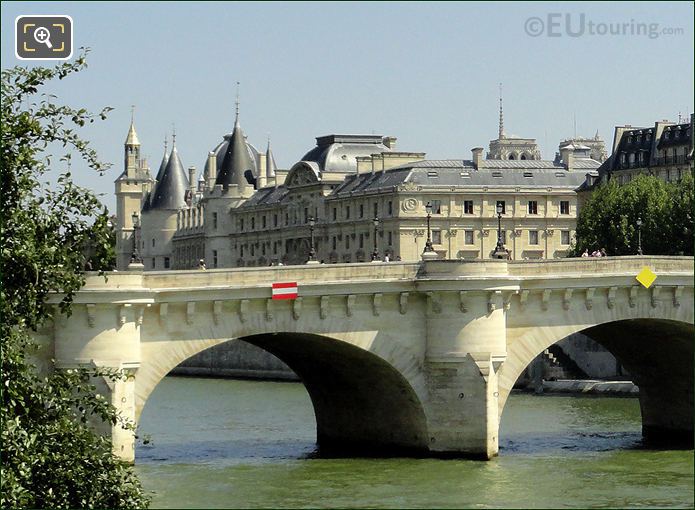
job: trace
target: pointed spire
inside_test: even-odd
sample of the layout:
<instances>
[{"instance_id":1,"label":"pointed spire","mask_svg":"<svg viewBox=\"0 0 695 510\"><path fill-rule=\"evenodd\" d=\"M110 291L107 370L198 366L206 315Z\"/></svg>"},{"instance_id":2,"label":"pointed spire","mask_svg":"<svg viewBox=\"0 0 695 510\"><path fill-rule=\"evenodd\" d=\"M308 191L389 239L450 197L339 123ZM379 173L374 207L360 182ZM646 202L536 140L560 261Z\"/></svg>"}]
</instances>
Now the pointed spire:
<instances>
[{"instance_id":1,"label":"pointed spire","mask_svg":"<svg viewBox=\"0 0 695 510\"><path fill-rule=\"evenodd\" d=\"M125 140L125 145L138 146L140 145L138 137L135 129L134 122L134 114L135 106L131 104L131 121L126 141Z\"/></svg>"},{"instance_id":2,"label":"pointed spire","mask_svg":"<svg viewBox=\"0 0 695 510\"><path fill-rule=\"evenodd\" d=\"M498 138L502 140L505 136L504 130L503 111L502 88L502 83L499 83L499 127Z\"/></svg>"},{"instance_id":3,"label":"pointed spire","mask_svg":"<svg viewBox=\"0 0 695 510\"><path fill-rule=\"evenodd\" d=\"M156 181L157 183L161 182L163 176L169 159L168 146L168 140L165 134L164 145L164 153L158 172L156 176Z\"/></svg>"},{"instance_id":4,"label":"pointed spire","mask_svg":"<svg viewBox=\"0 0 695 510\"><path fill-rule=\"evenodd\" d=\"M235 129L240 125L239 122L239 110L240 102L239 98L240 92L240 82L238 81L237 80L236 85L237 87L236 92L235 111L236 109L235 118Z\"/></svg>"},{"instance_id":5,"label":"pointed spire","mask_svg":"<svg viewBox=\"0 0 695 510\"><path fill-rule=\"evenodd\" d=\"M272 152L271 148L270 135L268 135L266 154L265 169L266 178L270 179L276 177L275 170L277 169Z\"/></svg>"},{"instance_id":6,"label":"pointed spire","mask_svg":"<svg viewBox=\"0 0 695 510\"><path fill-rule=\"evenodd\" d=\"M160 181L157 184L150 200L150 209L156 209L175 210L186 206L185 195L189 186L188 177L174 144L170 153Z\"/></svg>"},{"instance_id":7,"label":"pointed spire","mask_svg":"<svg viewBox=\"0 0 695 510\"><path fill-rule=\"evenodd\" d=\"M172 123L172 149L175 149L176 147L176 132L175 123Z\"/></svg>"}]
</instances>

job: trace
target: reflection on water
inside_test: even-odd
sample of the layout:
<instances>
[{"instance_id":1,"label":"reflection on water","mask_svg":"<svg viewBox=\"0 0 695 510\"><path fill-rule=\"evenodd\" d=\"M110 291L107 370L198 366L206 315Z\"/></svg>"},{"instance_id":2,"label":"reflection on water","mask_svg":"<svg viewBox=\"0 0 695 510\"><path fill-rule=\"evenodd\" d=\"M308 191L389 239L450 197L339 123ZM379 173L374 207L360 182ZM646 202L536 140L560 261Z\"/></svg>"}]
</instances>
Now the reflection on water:
<instances>
[{"instance_id":1,"label":"reflection on water","mask_svg":"<svg viewBox=\"0 0 695 510\"><path fill-rule=\"evenodd\" d=\"M323 459L316 456L314 415L308 395L301 384L184 378L165 378L150 398L142 416L139 434L151 442L138 445L136 467L147 489L154 491L154 508L312 507L623 507L628 506L693 507L693 451L655 451L641 448L639 405L636 399L511 395L504 412L500 433L500 456L489 462L429 459Z\"/></svg>"}]
</instances>

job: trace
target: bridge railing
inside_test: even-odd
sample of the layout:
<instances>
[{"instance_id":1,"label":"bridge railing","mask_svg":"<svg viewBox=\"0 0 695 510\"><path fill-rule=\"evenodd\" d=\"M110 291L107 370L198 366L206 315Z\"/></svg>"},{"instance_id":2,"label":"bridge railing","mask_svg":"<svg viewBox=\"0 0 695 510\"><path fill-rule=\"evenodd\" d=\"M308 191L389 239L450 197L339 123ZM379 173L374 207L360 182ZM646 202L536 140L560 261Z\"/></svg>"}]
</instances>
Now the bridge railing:
<instances>
[{"instance_id":1,"label":"bridge railing","mask_svg":"<svg viewBox=\"0 0 695 510\"><path fill-rule=\"evenodd\" d=\"M658 275L660 273L676 273L693 274L694 268L694 257L656 256L630 256L612 257L594 258L590 257L547 260L519 261L513 261L508 264L508 275L513 276L535 276L573 274L580 274L595 275L603 273L624 274L637 274L643 267L647 266Z\"/></svg>"}]
</instances>

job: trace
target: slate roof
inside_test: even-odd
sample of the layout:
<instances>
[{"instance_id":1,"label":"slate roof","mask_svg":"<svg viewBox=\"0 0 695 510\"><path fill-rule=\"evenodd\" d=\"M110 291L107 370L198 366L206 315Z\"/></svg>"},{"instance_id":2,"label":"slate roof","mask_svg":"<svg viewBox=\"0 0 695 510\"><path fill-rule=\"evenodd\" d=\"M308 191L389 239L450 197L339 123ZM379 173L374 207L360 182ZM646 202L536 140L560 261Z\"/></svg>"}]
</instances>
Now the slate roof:
<instances>
[{"instance_id":1,"label":"slate roof","mask_svg":"<svg viewBox=\"0 0 695 510\"><path fill-rule=\"evenodd\" d=\"M189 185L187 176L175 146L172 150L160 181L156 185L149 199L149 210L157 209L168 210L176 210L186 206L185 195Z\"/></svg>"}]
</instances>

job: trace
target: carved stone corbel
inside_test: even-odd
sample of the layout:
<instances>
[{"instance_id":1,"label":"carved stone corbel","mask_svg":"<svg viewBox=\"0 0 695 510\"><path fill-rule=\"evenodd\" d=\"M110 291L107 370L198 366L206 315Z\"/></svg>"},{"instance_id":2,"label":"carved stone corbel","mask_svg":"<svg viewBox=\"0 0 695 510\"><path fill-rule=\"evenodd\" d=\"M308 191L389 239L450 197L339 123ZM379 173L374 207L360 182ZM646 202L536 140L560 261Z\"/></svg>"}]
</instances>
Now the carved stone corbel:
<instances>
[{"instance_id":1,"label":"carved stone corbel","mask_svg":"<svg viewBox=\"0 0 695 510\"><path fill-rule=\"evenodd\" d=\"M144 320L144 314L145 310L151 306L151 304L145 304L138 307L136 322L136 324L138 327L142 325Z\"/></svg>"},{"instance_id":2,"label":"carved stone corbel","mask_svg":"<svg viewBox=\"0 0 695 510\"><path fill-rule=\"evenodd\" d=\"M222 301L216 300L217 301L213 301L213 321L215 325L219 324L222 312L222 305L223 305Z\"/></svg>"},{"instance_id":3,"label":"carved stone corbel","mask_svg":"<svg viewBox=\"0 0 695 510\"><path fill-rule=\"evenodd\" d=\"M552 293L552 289L545 289L542 294L542 297L541 306L543 310L547 310L548 309L550 297Z\"/></svg>"},{"instance_id":4,"label":"carved stone corbel","mask_svg":"<svg viewBox=\"0 0 695 510\"><path fill-rule=\"evenodd\" d=\"M502 295L501 291L491 291L493 292L489 292L488 297L487 307L488 309L488 313L490 313L494 312L497 308L497 302L498 298Z\"/></svg>"},{"instance_id":5,"label":"carved stone corbel","mask_svg":"<svg viewBox=\"0 0 695 510\"><path fill-rule=\"evenodd\" d=\"M166 323L166 318L168 314L168 303L160 303L159 308L159 320L162 325Z\"/></svg>"},{"instance_id":6,"label":"carved stone corbel","mask_svg":"<svg viewBox=\"0 0 695 510\"><path fill-rule=\"evenodd\" d=\"M684 287L682 286L675 286L673 290L673 306L676 307L680 307L680 301Z\"/></svg>"},{"instance_id":7,"label":"carved stone corbel","mask_svg":"<svg viewBox=\"0 0 695 510\"><path fill-rule=\"evenodd\" d=\"M273 319L273 302L272 298L268 298L270 299L266 299L266 320L268 321L272 321Z\"/></svg>"},{"instance_id":8,"label":"carved stone corbel","mask_svg":"<svg viewBox=\"0 0 695 510\"><path fill-rule=\"evenodd\" d=\"M638 289L637 285L630 287L628 300L630 308L634 308L636 305L636 301Z\"/></svg>"},{"instance_id":9,"label":"carved stone corbel","mask_svg":"<svg viewBox=\"0 0 695 510\"><path fill-rule=\"evenodd\" d=\"M246 322L248 316L249 300L245 299L240 301L239 316L240 322L244 323L245 322Z\"/></svg>"},{"instance_id":10,"label":"carved stone corbel","mask_svg":"<svg viewBox=\"0 0 695 510\"><path fill-rule=\"evenodd\" d=\"M373 315L375 316L379 316L381 307L382 297L383 295L380 293L375 293L373 296Z\"/></svg>"},{"instance_id":11,"label":"carved stone corbel","mask_svg":"<svg viewBox=\"0 0 695 510\"><path fill-rule=\"evenodd\" d=\"M399 298L399 310L400 314L404 315L407 313L408 303L408 299L409 293L407 292L401 292Z\"/></svg>"},{"instance_id":12,"label":"carved stone corbel","mask_svg":"<svg viewBox=\"0 0 695 510\"><path fill-rule=\"evenodd\" d=\"M588 310L591 310L593 307L593 297L596 289L591 287L586 289L585 294L585 305Z\"/></svg>"},{"instance_id":13,"label":"carved stone corbel","mask_svg":"<svg viewBox=\"0 0 695 510\"><path fill-rule=\"evenodd\" d=\"M529 290L521 290L520 295L520 306L521 310L525 310L527 303L529 294Z\"/></svg>"},{"instance_id":14,"label":"carved stone corbel","mask_svg":"<svg viewBox=\"0 0 695 510\"><path fill-rule=\"evenodd\" d=\"M354 304L356 300L356 295L348 295L346 299L346 313L348 317L352 317L353 313Z\"/></svg>"},{"instance_id":15,"label":"carved stone corbel","mask_svg":"<svg viewBox=\"0 0 695 510\"><path fill-rule=\"evenodd\" d=\"M656 286L652 286L651 289L651 306L655 308L657 307L658 303L659 294L660 294L661 287Z\"/></svg>"},{"instance_id":16,"label":"carved stone corbel","mask_svg":"<svg viewBox=\"0 0 695 510\"><path fill-rule=\"evenodd\" d=\"M122 304L119 308L119 312L118 323L119 327L125 325L127 317L127 311L132 305L128 303L129 304Z\"/></svg>"},{"instance_id":17,"label":"carved stone corbel","mask_svg":"<svg viewBox=\"0 0 695 510\"><path fill-rule=\"evenodd\" d=\"M436 293L431 291L427 293L427 308L428 314L437 313L441 313L441 305L439 295Z\"/></svg>"},{"instance_id":18,"label":"carved stone corbel","mask_svg":"<svg viewBox=\"0 0 695 510\"><path fill-rule=\"evenodd\" d=\"M608 288L607 295L607 305L609 309L613 309L615 305L615 296L617 291L617 287L613 286L613 287Z\"/></svg>"},{"instance_id":19,"label":"carved stone corbel","mask_svg":"<svg viewBox=\"0 0 695 510\"><path fill-rule=\"evenodd\" d=\"M86 304L86 310L88 326L91 327L89 328L94 327L95 322L96 306L95 304Z\"/></svg>"},{"instance_id":20,"label":"carved stone corbel","mask_svg":"<svg viewBox=\"0 0 695 510\"><path fill-rule=\"evenodd\" d=\"M571 302L571 298L573 293L573 289L569 288L565 290L563 297L563 309L565 310L569 310L570 308Z\"/></svg>"},{"instance_id":21,"label":"carved stone corbel","mask_svg":"<svg viewBox=\"0 0 695 510\"><path fill-rule=\"evenodd\" d=\"M514 293L512 292L508 292L505 294L503 294L503 310L505 311L509 311L511 307L511 300Z\"/></svg>"},{"instance_id":22,"label":"carved stone corbel","mask_svg":"<svg viewBox=\"0 0 695 510\"><path fill-rule=\"evenodd\" d=\"M467 313L468 309L465 298L465 292L460 290L459 295L459 307L462 313Z\"/></svg>"},{"instance_id":23,"label":"carved stone corbel","mask_svg":"<svg viewBox=\"0 0 695 510\"><path fill-rule=\"evenodd\" d=\"M187 324L192 324L195 314L195 302L189 302L187 303L186 314L186 320Z\"/></svg>"},{"instance_id":24,"label":"carved stone corbel","mask_svg":"<svg viewBox=\"0 0 695 510\"><path fill-rule=\"evenodd\" d=\"M299 319L301 315L302 305L302 297L298 297L293 300L292 310L294 319L297 320Z\"/></svg>"},{"instance_id":25,"label":"carved stone corbel","mask_svg":"<svg viewBox=\"0 0 695 510\"><path fill-rule=\"evenodd\" d=\"M322 296L320 299L320 318L323 319L327 318L329 309L329 303L330 299L329 296Z\"/></svg>"}]
</instances>

